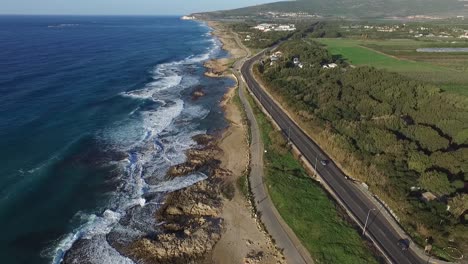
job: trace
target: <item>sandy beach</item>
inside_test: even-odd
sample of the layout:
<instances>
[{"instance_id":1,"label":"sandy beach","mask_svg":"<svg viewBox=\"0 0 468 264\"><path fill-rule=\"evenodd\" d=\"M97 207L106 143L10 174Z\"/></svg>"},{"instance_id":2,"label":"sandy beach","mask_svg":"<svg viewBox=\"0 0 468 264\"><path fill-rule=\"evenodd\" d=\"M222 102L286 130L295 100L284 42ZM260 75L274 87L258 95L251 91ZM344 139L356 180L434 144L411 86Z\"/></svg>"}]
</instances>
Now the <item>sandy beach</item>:
<instances>
[{"instance_id":1,"label":"sandy beach","mask_svg":"<svg viewBox=\"0 0 468 264\"><path fill-rule=\"evenodd\" d=\"M257 220L254 210L238 183L240 178L248 172L249 160L248 126L243 117L242 110L236 100L238 85L234 85L224 96L220 103L229 125L220 135L215 136L202 134L194 137L198 145L186 152L187 160L183 163L172 166L167 173L168 179L176 180L203 171L206 178L186 188L172 192L166 197L162 207L158 211L156 217L162 231L154 237L136 240L127 246L118 244L114 245L127 255L144 263L217 263L221 264L258 263L265 264L284 263L284 258ZM230 69L231 64L247 54L237 44L226 25L210 22L209 25L214 29L213 35L221 41L225 50L229 52L230 57L210 61L205 64L207 76L232 78L237 81ZM204 90L195 90L192 95L193 100L205 96Z\"/></svg>"},{"instance_id":2,"label":"sandy beach","mask_svg":"<svg viewBox=\"0 0 468 264\"><path fill-rule=\"evenodd\" d=\"M249 164L249 149L247 136L248 126L243 118L242 111L235 101L238 86L230 89L221 103L226 118L230 124L224 133L218 145L222 151L219 158L222 168L232 172L232 177L226 180L235 185L236 191L232 200L224 199L221 216L224 220L224 230L219 241L215 246L211 254L206 258L206 263L234 264L241 263L283 263L282 256L272 242L269 236L262 228L255 217L252 206L236 184L239 178L247 172ZM218 22L208 22L208 25L214 29L213 35L221 41L225 50L229 52L230 57L217 60L211 60L206 63L207 75L213 77L222 76L235 78L229 70L229 66L236 60L245 56L246 52L240 48L226 26Z\"/></svg>"}]
</instances>

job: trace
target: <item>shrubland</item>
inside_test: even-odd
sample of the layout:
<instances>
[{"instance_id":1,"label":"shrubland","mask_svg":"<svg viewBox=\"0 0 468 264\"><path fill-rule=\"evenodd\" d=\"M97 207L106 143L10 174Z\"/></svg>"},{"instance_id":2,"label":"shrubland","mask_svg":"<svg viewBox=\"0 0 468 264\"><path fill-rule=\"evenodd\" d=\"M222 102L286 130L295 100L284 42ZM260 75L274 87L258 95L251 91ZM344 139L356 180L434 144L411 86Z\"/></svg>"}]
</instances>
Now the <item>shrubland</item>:
<instances>
[{"instance_id":1,"label":"shrubland","mask_svg":"<svg viewBox=\"0 0 468 264\"><path fill-rule=\"evenodd\" d=\"M468 97L445 93L436 86L412 79L396 73L370 67L349 67L345 62L330 54L321 43L297 38L283 43L278 49L284 54L278 63L258 65L256 72L271 92L290 112L312 138L320 144L348 175L368 184L371 190L387 203L397 214L403 227L422 245L428 236L434 239L434 252L447 259L451 259L442 249L450 246L463 250L468 248L468 231L466 217L467 204L466 183L468 179ZM438 197L434 201L424 201L421 197L422 192L430 192ZM299 58L304 65L302 69L292 63L292 58ZM336 62L339 67L332 69L324 69L323 65Z\"/></svg>"}]
</instances>

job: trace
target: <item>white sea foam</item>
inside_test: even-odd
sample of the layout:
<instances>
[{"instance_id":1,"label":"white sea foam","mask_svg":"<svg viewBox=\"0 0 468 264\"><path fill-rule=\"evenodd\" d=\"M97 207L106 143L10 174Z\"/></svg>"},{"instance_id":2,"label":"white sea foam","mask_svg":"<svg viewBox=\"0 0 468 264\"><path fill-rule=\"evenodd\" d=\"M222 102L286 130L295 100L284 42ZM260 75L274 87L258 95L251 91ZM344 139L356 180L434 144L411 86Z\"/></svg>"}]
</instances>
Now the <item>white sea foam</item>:
<instances>
[{"instance_id":1,"label":"white sea foam","mask_svg":"<svg viewBox=\"0 0 468 264\"><path fill-rule=\"evenodd\" d=\"M101 217L99 217L93 214L87 216L88 219L85 224L80 227L74 232L67 234L64 238L60 240L53 253L54 259L53 257L52 263L57 264L61 262L65 252L69 250L76 241L80 239L89 239L96 235L102 234L106 234L111 231L113 226L120 220L121 214L114 212L110 210L106 210ZM83 218L84 216L82 212L78 212L79 217Z\"/></svg>"},{"instance_id":2,"label":"white sea foam","mask_svg":"<svg viewBox=\"0 0 468 264\"><path fill-rule=\"evenodd\" d=\"M134 262L122 256L106 242L105 235L114 229L118 229L119 233L139 235L139 230L128 230L118 223L128 209L136 206L142 209L159 206L158 202L144 200L143 195L171 192L185 188L206 179L206 175L202 173L196 173L183 177L179 177L169 181L164 181L165 173L170 166L184 162L186 158L185 151L196 144L191 137L206 132L197 130L195 124L190 120L206 118L210 111L200 106L184 103L180 95L183 90L196 85L198 81L195 77L183 74L188 69L192 69L194 65L209 59L220 47L219 41L213 40L206 53L189 57L183 60L161 64L155 67L151 72L154 80L140 89L122 93L122 96L134 98L140 100L150 100L154 102L154 107L146 107L142 105L132 111L127 121L118 123L102 133L102 139L119 149L127 152L129 156L126 160L119 162L124 173L120 176L124 182L110 200L108 206L114 210L105 210L102 215L85 215L86 223L79 228L62 239L57 245L54 252L54 263L59 263L63 257L65 252L71 248L74 242L81 238L97 239L100 243L93 243L86 255L95 256L97 263L120 263L125 264ZM145 179L154 177L162 181L156 185L148 185Z\"/></svg>"},{"instance_id":3,"label":"white sea foam","mask_svg":"<svg viewBox=\"0 0 468 264\"><path fill-rule=\"evenodd\" d=\"M184 118L195 119L195 118L200 119L204 119L210 112L210 110L200 105L196 105L192 104L186 106L182 114L184 115Z\"/></svg>"},{"instance_id":4,"label":"white sea foam","mask_svg":"<svg viewBox=\"0 0 468 264\"><path fill-rule=\"evenodd\" d=\"M115 249L108 243L104 236L100 236L96 242L91 246L87 249L87 255L93 256L92 260L91 260L93 264L135 264L132 260L128 258L123 256Z\"/></svg>"},{"instance_id":5,"label":"white sea foam","mask_svg":"<svg viewBox=\"0 0 468 264\"><path fill-rule=\"evenodd\" d=\"M150 138L156 136L170 126L174 119L180 115L184 107L184 102L180 99L175 99L172 101L164 101L162 106L152 111L140 111L134 114L135 118L129 121L123 121L104 131L102 137L113 145L117 146L121 149L129 151L139 145L144 145L144 142L148 142Z\"/></svg>"},{"instance_id":6,"label":"white sea foam","mask_svg":"<svg viewBox=\"0 0 468 264\"><path fill-rule=\"evenodd\" d=\"M180 76L175 73L174 74L162 77L155 77L155 81L151 82L141 89L128 92L122 93L123 96L127 96L140 99L152 99L156 92L169 89L178 86L182 81L182 76Z\"/></svg>"},{"instance_id":7,"label":"white sea foam","mask_svg":"<svg viewBox=\"0 0 468 264\"><path fill-rule=\"evenodd\" d=\"M207 179L207 175L206 175L202 173L195 173L187 176L181 177L177 177L170 181L166 181L159 184L150 188L150 192L172 192L189 187L190 186L206 179Z\"/></svg>"}]
</instances>

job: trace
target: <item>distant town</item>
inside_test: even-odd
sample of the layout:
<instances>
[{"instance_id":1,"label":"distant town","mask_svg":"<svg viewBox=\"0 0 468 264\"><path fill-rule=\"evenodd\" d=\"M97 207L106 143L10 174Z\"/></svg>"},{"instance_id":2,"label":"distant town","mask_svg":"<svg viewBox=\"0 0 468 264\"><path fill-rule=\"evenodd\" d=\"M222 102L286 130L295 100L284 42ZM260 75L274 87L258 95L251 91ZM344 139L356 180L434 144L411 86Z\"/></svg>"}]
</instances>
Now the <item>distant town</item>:
<instances>
[{"instance_id":1,"label":"distant town","mask_svg":"<svg viewBox=\"0 0 468 264\"><path fill-rule=\"evenodd\" d=\"M312 14L305 12L276 12L271 11L267 12L262 12L257 15L267 17L274 18L322 18L322 16L316 14Z\"/></svg>"},{"instance_id":2,"label":"distant town","mask_svg":"<svg viewBox=\"0 0 468 264\"><path fill-rule=\"evenodd\" d=\"M389 33L396 32L406 33L410 36L416 38L421 38L425 37L430 38L453 38L468 39L468 30L461 28L453 27L442 30L441 28L433 28L428 25L422 26L418 26L407 24L398 24L394 25L343 25L339 27L347 32L355 30L366 31L389 32Z\"/></svg>"},{"instance_id":3,"label":"distant town","mask_svg":"<svg viewBox=\"0 0 468 264\"><path fill-rule=\"evenodd\" d=\"M293 24L287 24L283 25L279 24L273 24L263 23L254 27L254 28L263 32L278 31L296 31L296 26Z\"/></svg>"}]
</instances>

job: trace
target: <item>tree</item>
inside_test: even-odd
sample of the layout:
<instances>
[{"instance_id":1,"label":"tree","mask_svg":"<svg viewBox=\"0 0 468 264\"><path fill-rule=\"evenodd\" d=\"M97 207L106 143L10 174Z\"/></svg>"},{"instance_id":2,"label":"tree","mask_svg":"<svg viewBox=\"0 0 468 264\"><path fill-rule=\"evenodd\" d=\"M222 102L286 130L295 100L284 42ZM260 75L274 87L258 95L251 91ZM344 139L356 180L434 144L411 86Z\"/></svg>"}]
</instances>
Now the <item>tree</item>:
<instances>
[{"instance_id":1,"label":"tree","mask_svg":"<svg viewBox=\"0 0 468 264\"><path fill-rule=\"evenodd\" d=\"M421 185L421 187L438 195L448 195L454 192L455 188L453 187L448 179L447 175L444 173L439 172L435 171L429 171L431 172L426 172L422 174L419 180Z\"/></svg>"},{"instance_id":2,"label":"tree","mask_svg":"<svg viewBox=\"0 0 468 264\"><path fill-rule=\"evenodd\" d=\"M468 209L468 195L466 194L459 194L449 201L450 211L456 218L461 217Z\"/></svg>"},{"instance_id":3,"label":"tree","mask_svg":"<svg viewBox=\"0 0 468 264\"><path fill-rule=\"evenodd\" d=\"M409 168L418 172L421 173L425 172L431 165L431 162L430 157L421 152L413 151L409 153L408 164Z\"/></svg>"},{"instance_id":4,"label":"tree","mask_svg":"<svg viewBox=\"0 0 468 264\"><path fill-rule=\"evenodd\" d=\"M461 180L456 180L452 182L452 185L455 189L460 190L458 189L463 189L465 186L465 182Z\"/></svg>"}]
</instances>

